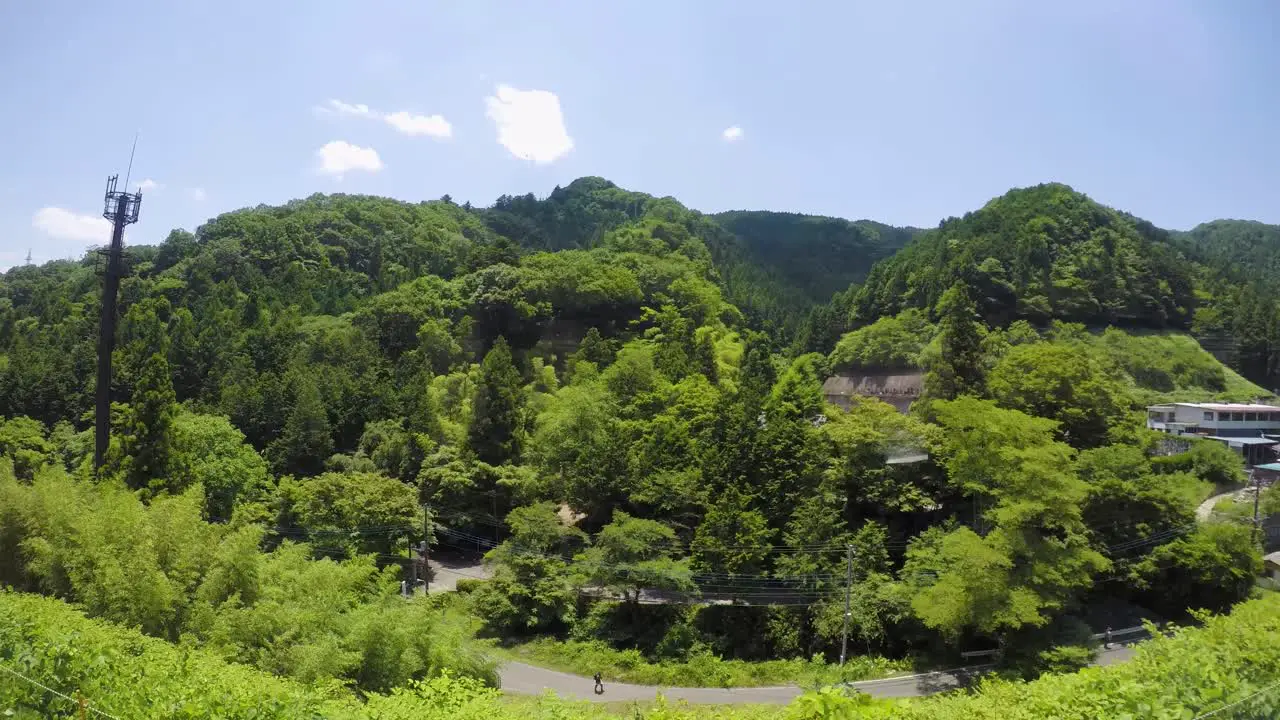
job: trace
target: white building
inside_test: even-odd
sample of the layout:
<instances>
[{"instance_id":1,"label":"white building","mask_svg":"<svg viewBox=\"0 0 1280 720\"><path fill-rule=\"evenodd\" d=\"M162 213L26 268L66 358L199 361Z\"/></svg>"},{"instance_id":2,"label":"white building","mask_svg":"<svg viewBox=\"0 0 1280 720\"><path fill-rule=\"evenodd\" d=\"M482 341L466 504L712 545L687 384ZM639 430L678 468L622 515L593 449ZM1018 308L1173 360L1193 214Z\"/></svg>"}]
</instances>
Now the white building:
<instances>
[{"instance_id":1,"label":"white building","mask_svg":"<svg viewBox=\"0 0 1280 720\"><path fill-rule=\"evenodd\" d=\"M1148 406L1147 428L1175 435L1190 435L1209 438L1222 442L1240 453L1250 465L1265 463L1277 459L1271 448L1280 443L1280 406L1257 404L1213 403L1171 403Z\"/></svg>"},{"instance_id":2,"label":"white building","mask_svg":"<svg viewBox=\"0 0 1280 720\"><path fill-rule=\"evenodd\" d=\"M1274 552L1264 556L1264 564L1265 572L1276 582L1280 583L1280 552Z\"/></svg>"}]
</instances>

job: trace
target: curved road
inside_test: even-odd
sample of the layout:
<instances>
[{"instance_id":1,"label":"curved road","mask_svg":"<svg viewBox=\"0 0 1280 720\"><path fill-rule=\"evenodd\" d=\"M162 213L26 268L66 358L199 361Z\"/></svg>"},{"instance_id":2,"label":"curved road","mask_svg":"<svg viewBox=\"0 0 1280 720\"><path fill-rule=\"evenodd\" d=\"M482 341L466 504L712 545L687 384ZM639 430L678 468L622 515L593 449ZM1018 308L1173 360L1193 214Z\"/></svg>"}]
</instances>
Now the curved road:
<instances>
[{"instance_id":1,"label":"curved road","mask_svg":"<svg viewBox=\"0 0 1280 720\"><path fill-rule=\"evenodd\" d=\"M669 700L700 704L786 704L807 690L793 685L768 687L716 688L687 688L635 685L611 682L605 677L605 693L594 695L592 679L516 662L505 662L500 669L501 685L505 692L520 694L541 694L549 689L561 697L601 702L624 701L651 701L660 693ZM963 686L988 666L975 666L970 668L850 683L851 687L878 697L917 697ZM1119 646L1100 652L1094 664L1105 665L1126 660L1134 654L1130 647Z\"/></svg>"},{"instance_id":2,"label":"curved road","mask_svg":"<svg viewBox=\"0 0 1280 720\"><path fill-rule=\"evenodd\" d=\"M1251 498L1252 490L1250 487L1244 487L1210 497L1200 504L1196 511L1196 517L1199 522L1207 522L1211 517L1213 509L1218 502L1227 499L1241 499L1247 492Z\"/></svg>"}]
</instances>

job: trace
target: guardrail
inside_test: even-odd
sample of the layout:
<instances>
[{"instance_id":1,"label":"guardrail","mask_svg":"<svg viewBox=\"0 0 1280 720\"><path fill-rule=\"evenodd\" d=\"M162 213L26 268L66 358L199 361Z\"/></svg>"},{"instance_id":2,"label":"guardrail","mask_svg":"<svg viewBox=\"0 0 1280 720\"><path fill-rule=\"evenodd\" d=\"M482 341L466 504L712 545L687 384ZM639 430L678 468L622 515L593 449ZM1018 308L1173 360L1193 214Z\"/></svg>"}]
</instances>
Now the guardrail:
<instances>
[{"instance_id":1,"label":"guardrail","mask_svg":"<svg viewBox=\"0 0 1280 720\"><path fill-rule=\"evenodd\" d=\"M1146 631L1146 626L1133 626L1133 627L1116 630L1112 630L1110 634L1113 638L1117 636L1137 633ZM1104 639L1108 636L1106 632L1096 633L1092 635L1093 639Z\"/></svg>"},{"instance_id":2,"label":"guardrail","mask_svg":"<svg viewBox=\"0 0 1280 720\"><path fill-rule=\"evenodd\" d=\"M961 652L960 655L962 659L967 660L983 657L991 657L999 654L999 649L986 649ZM1112 639L1121 636L1130 635L1147 631L1146 627L1141 625L1122 629L1112 630L1110 634ZM1094 639L1107 639L1107 632L1105 632L1096 633L1091 636Z\"/></svg>"}]
</instances>

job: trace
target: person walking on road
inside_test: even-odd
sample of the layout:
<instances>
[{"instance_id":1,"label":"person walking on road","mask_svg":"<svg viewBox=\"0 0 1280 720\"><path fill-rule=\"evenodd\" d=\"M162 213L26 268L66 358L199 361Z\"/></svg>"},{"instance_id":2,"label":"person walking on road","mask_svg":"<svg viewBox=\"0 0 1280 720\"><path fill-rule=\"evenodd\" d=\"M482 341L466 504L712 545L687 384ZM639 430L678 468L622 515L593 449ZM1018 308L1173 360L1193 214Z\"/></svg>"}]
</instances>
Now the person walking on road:
<instances>
[{"instance_id":1,"label":"person walking on road","mask_svg":"<svg viewBox=\"0 0 1280 720\"><path fill-rule=\"evenodd\" d=\"M1105 630L1105 636L1104 649L1111 649L1113 634L1111 626L1107 626Z\"/></svg>"},{"instance_id":2,"label":"person walking on road","mask_svg":"<svg viewBox=\"0 0 1280 720\"><path fill-rule=\"evenodd\" d=\"M598 695L603 694L604 690L604 687L602 683L602 675L600 672L596 672L593 677L595 685L594 688L594 692Z\"/></svg>"}]
</instances>

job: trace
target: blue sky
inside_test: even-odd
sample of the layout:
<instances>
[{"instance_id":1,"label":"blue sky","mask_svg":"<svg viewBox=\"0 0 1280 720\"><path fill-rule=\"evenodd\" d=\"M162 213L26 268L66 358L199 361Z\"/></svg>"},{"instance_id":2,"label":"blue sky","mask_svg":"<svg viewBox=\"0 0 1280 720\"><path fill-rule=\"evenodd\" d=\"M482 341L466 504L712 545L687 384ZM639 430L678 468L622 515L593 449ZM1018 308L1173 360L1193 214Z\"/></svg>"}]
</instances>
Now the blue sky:
<instances>
[{"instance_id":1,"label":"blue sky","mask_svg":"<svg viewBox=\"0 0 1280 720\"><path fill-rule=\"evenodd\" d=\"M47 0L0 7L0 268L20 262L29 249L36 260L76 255L107 237L98 218L105 175L125 171L134 132L142 132L131 182L150 181L131 243L158 242L174 227L193 228L222 211L325 192L374 193L410 200L452 197L487 205L502 193L547 192L582 175L601 175L631 189L675 197L700 210L765 209L807 212L925 226L977 207L1012 187L1057 180L1166 227L1185 228L1220 216L1280 221L1280 3L1269 0L1084 0L1068 3L992 0L776 2L697 0L491 2L487 0L338 2L146 1L117 4Z\"/></svg>"}]
</instances>

